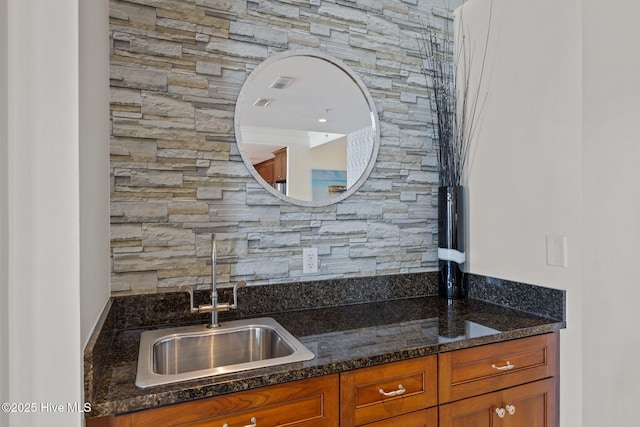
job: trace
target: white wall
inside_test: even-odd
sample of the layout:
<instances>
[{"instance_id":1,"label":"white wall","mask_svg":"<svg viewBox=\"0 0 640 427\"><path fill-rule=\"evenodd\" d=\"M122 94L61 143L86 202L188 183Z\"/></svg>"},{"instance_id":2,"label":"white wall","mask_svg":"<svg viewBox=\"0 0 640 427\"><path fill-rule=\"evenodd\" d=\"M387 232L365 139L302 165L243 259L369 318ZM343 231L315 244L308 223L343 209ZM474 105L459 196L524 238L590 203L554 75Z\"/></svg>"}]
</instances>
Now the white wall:
<instances>
[{"instance_id":1,"label":"white wall","mask_svg":"<svg viewBox=\"0 0 640 427\"><path fill-rule=\"evenodd\" d=\"M5 291L0 308L6 328L1 331L0 375L8 375L2 381L3 401L63 404L83 402L82 349L108 296L108 230L103 224L108 224L108 129L105 105L109 100L102 80L108 72L106 60L108 51L104 45L107 14L106 1L95 2L90 6L81 0L9 0L0 8L3 39L7 44L6 53L0 48L0 57L7 66L7 79L0 73L2 87L8 82L7 96L1 98L0 123L6 118L6 126L1 126L2 184L0 188L1 278ZM68 412L48 413L39 406L37 414L10 414L1 425L14 427L44 425L66 427L82 424L83 414ZM102 56L95 65L91 56L79 58L81 52L93 51ZM79 13L85 19L92 13L95 20L79 28Z\"/></svg>"},{"instance_id":2,"label":"white wall","mask_svg":"<svg viewBox=\"0 0 640 427\"><path fill-rule=\"evenodd\" d=\"M640 11L640 3L636 0L610 0L606 2L585 0L583 4L584 28L583 84L584 108L583 112L584 224L585 233L584 268L584 347L584 427L617 426L639 426L637 406L640 401L640 370L637 365L640 350L640 336L637 332L640 267L638 260L640 235L640 136L639 128L640 108L640 32L637 22Z\"/></svg>"},{"instance_id":3,"label":"white wall","mask_svg":"<svg viewBox=\"0 0 640 427\"><path fill-rule=\"evenodd\" d=\"M288 196L302 200L312 200L312 169L343 170L347 170L346 151L346 136L339 139L313 148L309 148L293 145L288 146Z\"/></svg>"},{"instance_id":4,"label":"white wall","mask_svg":"<svg viewBox=\"0 0 640 427\"><path fill-rule=\"evenodd\" d=\"M583 337L582 312L582 207L581 86L581 5L579 0L494 0L492 24L485 81L488 96L469 176L469 248L468 269L476 273L567 290L568 328L561 332L561 426L566 427L582 427L582 341ZM470 40L481 45L486 35L489 0L471 0L463 11L463 18L470 29ZM566 268L546 266L546 235L565 235L568 242L568 264ZM475 66L481 55L476 53Z\"/></svg>"},{"instance_id":5,"label":"white wall","mask_svg":"<svg viewBox=\"0 0 640 427\"><path fill-rule=\"evenodd\" d=\"M311 188L309 184L309 167L307 163L309 149L308 148L296 145L289 145L287 151L287 195L294 198L302 200L311 200Z\"/></svg>"},{"instance_id":6,"label":"white wall","mask_svg":"<svg viewBox=\"0 0 640 427\"><path fill-rule=\"evenodd\" d=\"M8 205L7 201L8 195L8 176L7 172L8 166L8 143L7 122L8 106L6 102L8 86L7 81L7 5L5 0L0 0L0 402L6 402L9 398L9 385L8 342L9 338L8 319L8 245ZM0 412L0 426L8 425L8 414Z\"/></svg>"},{"instance_id":7,"label":"white wall","mask_svg":"<svg viewBox=\"0 0 640 427\"><path fill-rule=\"evenodd\" d=\"M83 347L86 343L110 295L109 279L110 275L109 266L110 247L109 232L110 213L109 142L110 127L109 118L109 47L108 30L109 4L107 0L89 1L77 0L79 7L79 29L80 39L79 48L80 92L79 130L80 144L79 148L80 160L80 256L81 335Z\"/></svg>"},{"instance_id":8,"label":"white wall","mask_svg":"<svg viewBox=\"0 0 640 427\"><path fill-rule=\"evenodd\" d=\"M638 426L635 404L640 400L640 375L636 359L640 348L635 301L640 297L638 252L640 205L636 187L640 181L640 140L637 121L640 116L640 36L636 22L640 7L636 0L565 2L512 0L508 2L496 0L499 38L493 42L491 95L469 184L471 196L470 267L474 272L563 288L568 290L568 329L562 332L562 427ZM544 266L544 234L568 235L569 263L565 270ZM477 8L485 0L474 0Z\"/></svg>"}]
</instances>

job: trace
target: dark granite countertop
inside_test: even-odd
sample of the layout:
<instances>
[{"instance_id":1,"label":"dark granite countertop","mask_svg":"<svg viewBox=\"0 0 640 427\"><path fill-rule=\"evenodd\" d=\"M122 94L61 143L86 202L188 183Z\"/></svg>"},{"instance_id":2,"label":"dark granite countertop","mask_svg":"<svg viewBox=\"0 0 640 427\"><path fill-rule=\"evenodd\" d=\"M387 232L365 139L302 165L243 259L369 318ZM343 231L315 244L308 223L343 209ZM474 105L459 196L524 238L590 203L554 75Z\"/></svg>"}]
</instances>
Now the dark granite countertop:
<instances>
[{"instance_id":1,"label":"dark granite countertop","mask_svg":"<svg viewBox=\"0 0 640 427\"><path fill-rule=\"evenodd\" d=\"M124 413L318 376L469 347L557 331L565 327L564 312L564 295L562 291L549 290L551 294L542 302L544 315L535 314L474 298L451 302L434 295L424 295L381 301L268 313L316 355L313 360L198 380L187 381L143 389L136 388L135 381L139 341L142 331L157 327L135 323L126 327L107 324L88 346L91 351L85 354L85 372L88 400L93 407L88 417ZM547 306L559 298L562 311L554 318L547 315ZM265 317L264 313L246 313L242 317ZM500 282L498 286L513 286L512 282ZM176 326L176 322L162 326Z\"/></svg>"}]
</instances>

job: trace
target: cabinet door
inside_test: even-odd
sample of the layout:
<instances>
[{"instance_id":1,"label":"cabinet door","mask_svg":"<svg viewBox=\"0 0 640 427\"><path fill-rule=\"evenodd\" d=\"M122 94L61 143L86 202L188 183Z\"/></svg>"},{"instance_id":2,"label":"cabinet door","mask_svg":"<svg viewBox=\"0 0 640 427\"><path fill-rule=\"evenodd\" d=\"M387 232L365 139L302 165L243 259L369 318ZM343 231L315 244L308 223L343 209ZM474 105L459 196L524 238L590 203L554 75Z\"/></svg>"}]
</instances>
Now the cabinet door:
<instances>
[{"instance_id":1,"label":"cabinet door","mask_svg":"<svg viewBox=\"0 0 640 427\"><path fill-rule=\"evenodd\" d=\"M185 424L179 424L183 427L245 427L249 426L256 427L262 426L313 427L328 427L334 425L328 424L323 412L323 396L319 394L315 395L311 395L294 400L266 406L251 410L221 416Z\"/></svg>"},{"instance_id":2,"label":"cabinet door","mask_svg":"<svg viewBox=\"0 0 640 427\"><path fill-rule=\"evenodd\" d=\"M117 417L115 427L169 427L178 426L187 427L222 426L226 424L230 427L247 426L254 424L258 426L334 427L339 424L339 407L338 374L294 382L184 403L139 412Z\"/></svg>"},{"instance_id":3,"label":"cabinet door","mask_svg":"<svg viewBox=\"0 0 640 427\"><path fill-rule=\"evenodd\" d=\"M508 389L462 400L441 406L439 410L439 427L558 427L559 423L557 404L557 383L555 377Z\"/></svg>"},{"instance_id":4,"label":"cabinet door","mask_svg":"<svg viewBox=\"0 0 640 427\"><path fill-rule=\"evenodd\" d=\"M505 415L503 419L504 427L557 427L559 424L559 412L557 406L557 382L555 378L551 378L511 389L505 390L503 400Z\"/></svg>"},{"instance_id":5,"label":"cabinet door","mask_svg":"<svg viewBox=\"0 0 640 427\"><path fill-rule=\"evenodd\" d=\"M274 178L275 182L286 182L287 174L287 148L285 147L274 152Z\"/></svg>"},{"instance_id":6,"label":"cabinet door","mask_svg":"<svg viewBox=\"0 0 640 427\"><path fill-rule=\"evenodd\" d=\"M263 179L268 183L273 186L275 184L274 171L274 162L273 158L268 160L264 161L255 165L254 166L256 170Z\"/></svg>"},{"instance_id":7,"label":"cabinet door","mask_svg":"<svg viewBox=\"0 0 640 427\"><path fill-rule=\"evenodd\" d=\"M501 406L501 392L496 392L443 405L439 406L439 427L497 427L499 419L494 411Z\"/></svg>"}]
</instances>

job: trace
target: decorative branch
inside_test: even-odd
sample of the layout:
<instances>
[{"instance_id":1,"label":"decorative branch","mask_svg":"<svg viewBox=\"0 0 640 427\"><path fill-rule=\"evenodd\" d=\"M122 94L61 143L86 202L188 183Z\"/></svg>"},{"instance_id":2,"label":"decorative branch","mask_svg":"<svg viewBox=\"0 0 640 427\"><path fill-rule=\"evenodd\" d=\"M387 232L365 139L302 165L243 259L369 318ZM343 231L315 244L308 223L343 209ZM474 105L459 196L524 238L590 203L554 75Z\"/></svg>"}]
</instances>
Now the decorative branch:
<instances>
[{"instance_id":1,"label":"decorative branch","mask_svg":"<svg viewBox=\"0 0 640 427\"><path fill-rule=\"evenodd\" d=\"M447 19L444 32L440 32L429 23L421 22L421 29L417 37L419 53L422 60L422 71L432 92L430 100L431 110L436 113L433 126L439 169L439 186L460 186L468 160L470 144L476 134L478 122L486 99L486 93L481 100L480 91L485 67L493 4L491 0L485 45L477 85L473 94L470 87L470 79L475 48L471 49L468 44L467 35L463 25L463 11L461 6L459 22L458 41L455 47L452 38L451 19ZM451 16L452 11L446 8Z\"/></svg>"}]
</instances>

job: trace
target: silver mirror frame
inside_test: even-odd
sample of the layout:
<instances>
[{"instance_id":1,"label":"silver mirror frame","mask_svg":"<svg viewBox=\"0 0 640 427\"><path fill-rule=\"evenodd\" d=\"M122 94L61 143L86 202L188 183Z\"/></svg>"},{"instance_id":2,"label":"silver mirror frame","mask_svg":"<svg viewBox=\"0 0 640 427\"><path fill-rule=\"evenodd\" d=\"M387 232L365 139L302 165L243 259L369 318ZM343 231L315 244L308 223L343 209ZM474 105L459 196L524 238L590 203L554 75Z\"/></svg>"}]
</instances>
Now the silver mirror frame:
<instances>
[{"instance_id":1,"label":"silver mirror frame","mask_svg":"<svg viewBox=\"0 0 640 427\"><path fill-rule=\"evenodd\" d=\"M339 202L353 195L363 184L368 179L377 159L380 142L380 131L378 114L372 97L363 81L343 62L323 52L309 49L294 49L273 55L257 65L244 83L240 91L235 109L234 120L235 137L239 152L250 173L262 186L266 190L277 198L294 205L310 207L319 207L328 206ZM334 198L315 202L296 199L288 196L277 190L265 181L256 170L243 146L241 132L242 113L238 107L246 96L247 88L261 71L277 61L293 56L303 56L314 57L331 63L346 73L359 88L365 99L372 117L372 125L374 129L374 143L369 161L361 176L352 186Z\"/></svg>"}]
</instances>

